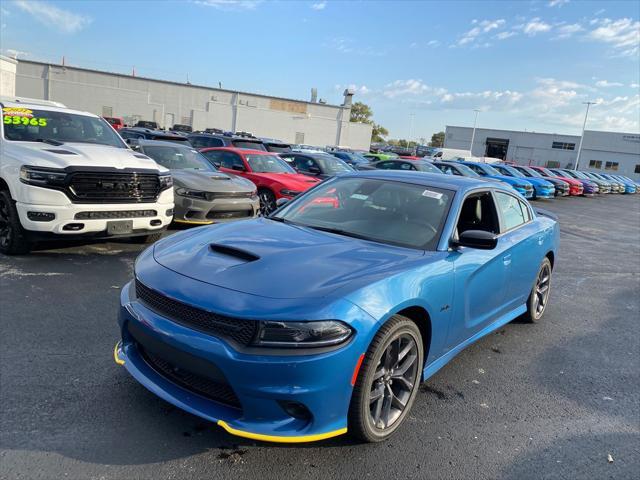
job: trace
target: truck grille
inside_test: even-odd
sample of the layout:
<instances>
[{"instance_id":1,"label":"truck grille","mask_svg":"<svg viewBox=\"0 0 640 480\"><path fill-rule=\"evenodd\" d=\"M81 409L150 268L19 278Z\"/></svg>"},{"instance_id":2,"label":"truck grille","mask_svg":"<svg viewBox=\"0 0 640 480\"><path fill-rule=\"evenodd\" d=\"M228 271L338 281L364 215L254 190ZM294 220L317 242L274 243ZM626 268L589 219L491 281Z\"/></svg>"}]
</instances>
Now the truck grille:
<instances>
[{"instance_id":1,"label":"truck grille","mask_svg":"<svg viewBox=\"0 0 640 480\"><path fill-rule=\"evenodd\" d=\"M124 210L122 211L89 211L79 212L75 214L74 219L79 220L91 220L114 219L121 219L140 218L153 217L157 216L157 210Z\"/></svg>"},{"instance_id":2,"label":"truck grille","mask_svg":"<svg viewBox=\"0 0 640 480\"><path fill-rule=\"evenodd\" d=\"M160 184L158 175L150 173L90 172L76 172L71 174L67 188L69 196L74 203L144 203L155 202L160 192Z\"/></svg>"},{"instance_id":3,"label":"truck grille","mask_svg":"<svg viewBox=\"0 0 640 480\"><path fill-rule=\"evenodd\" d=\"M211 192L210 194L211 200L215 199L224 198L251 198L256 194L253 192Z\"/></svg>"},{"instance_id":4,"label":"truck grille","mask_svg":"<svg viewBox=\"0 0 640 480\"><path fill-rule=\"evenodd\" d=\"M144 285L136 279L135 284L137 298L153 311L175 322L217 337L228 339L242 345L249 345L255 334L257 327L256 321L223 316L204 310L170 298Z\"/></svg>"},{"instance_id":5,"label":"truck grille","mask_svg":"<svg viewBox=\"0 0 640 480\"><path fill-rule=\"evenodd\" d=\"M159 374L177 385L211 400L221 403L233 408L242 409L240 402L231 386L225 382L218 382L195 373L189 371L177 366L165 359L146 350L139 344L139 350L145 362Z\"/></svg>"}]
</instances>

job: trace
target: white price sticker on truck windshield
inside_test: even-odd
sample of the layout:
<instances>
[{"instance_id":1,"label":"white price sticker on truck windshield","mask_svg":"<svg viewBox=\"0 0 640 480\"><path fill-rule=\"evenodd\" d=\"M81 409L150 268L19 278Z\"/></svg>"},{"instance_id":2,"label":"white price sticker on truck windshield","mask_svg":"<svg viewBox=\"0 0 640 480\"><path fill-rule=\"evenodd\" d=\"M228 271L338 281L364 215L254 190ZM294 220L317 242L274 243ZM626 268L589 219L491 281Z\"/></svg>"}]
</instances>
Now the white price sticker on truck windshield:
<instances>
[{"instance_id":1,"label":"white price sticker on truck windshield","mask_svg":"<svg viewBox=\"0 0 640 480\"><path fill-rule=\"evenodd\" d=\"M422 194L422 196L423 196L439 200L442 198L443 194L441 193L429 190L424 190Z\"/></svg>"}]
</instances>

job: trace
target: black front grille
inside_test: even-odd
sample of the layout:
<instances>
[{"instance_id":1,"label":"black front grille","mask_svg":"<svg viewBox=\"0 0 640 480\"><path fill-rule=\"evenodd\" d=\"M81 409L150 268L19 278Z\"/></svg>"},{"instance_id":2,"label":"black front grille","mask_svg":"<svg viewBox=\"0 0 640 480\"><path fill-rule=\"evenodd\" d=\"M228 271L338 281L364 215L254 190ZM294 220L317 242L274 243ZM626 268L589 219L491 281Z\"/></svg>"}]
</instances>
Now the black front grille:
<instances>
[{"instance_id":1,"label":"black front grille","mask_svg":"<svg viewBox=\"0 0 640 480\"><path fill-rule=\"evenodd\" d=\"M157 211L153 210L126 210L122 211L94 211L80 212L76 213L74 218L77 220L89 220L112 219L119 219L140 218L153 217L157 216Z\"/></svg>"},{"instance_id":2,"label":"black front grille","mask_svg":"<svg viewBox=\"0 0 640 480\"><path fill-rule=\"evenodd\" d=\"M250 210L242 210L240 211L211 211L207 214L206 218L212 220L236 219L252 217L254 213Z\"/></svg>"},{"instance_id":3,"label":"black front grille","mask_svg":"<svg viewBox=\"0 0 640 480\"><path fill-rule=\"evenodd\" d=\"M70 175L68 186L68 194L74 203L134 203L155 202L160 192L160 184L158 175L150 173L90 172L75 172Z\"/></svg>"},{"instance_id":4,"label":"black front grille","mask_svg":"<svg viewBox=\"0 0 640 480\"><path fill-rule=\"evenodd\" d=\"M198 308L170 298L158 292L147 287L136 279L136 294L139 300L152 310L178 323L214 336L228 339L245 346L251 342L257 329L257 322L252 320L240 319L224 316Z\"/></svg>"},{"instance_id":5,"label":"black front grille","mask_svg":"<svg viewBox=\"0 0 640 480\"><path fill-rule=\"evenodd\" d=\"M218 382L176 366L170 362L144 349L141 345L137 345L142 356L149 366L161 375L181 387L207 398L226 405L233 408L241 409L242 407L239 400L231 386L225 382Z\"/></svg>"},{"instance_id":6,"label":"black front grille","mask_svg":"<svg viewBox=\"0 0 640 480\"><path fill-rule=\"evenodd\" d=\"M232 198L251 198L256 194L253 192L210 192L211 199Z\"/></svg>"}]
</instances>

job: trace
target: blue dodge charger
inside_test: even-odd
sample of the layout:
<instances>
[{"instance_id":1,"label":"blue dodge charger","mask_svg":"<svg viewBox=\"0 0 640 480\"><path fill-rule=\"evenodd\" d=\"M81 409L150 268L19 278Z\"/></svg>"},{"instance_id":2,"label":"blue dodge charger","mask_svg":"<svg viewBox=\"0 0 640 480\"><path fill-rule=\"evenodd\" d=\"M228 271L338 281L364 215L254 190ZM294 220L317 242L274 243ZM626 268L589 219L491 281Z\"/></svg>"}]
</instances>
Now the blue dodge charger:
<instances>
[{"instance_id":1,"label":"blue dodge charger","mask_svg":"<svg viewBox=\"0 0 640 480\"><path fill-rule=\"evenodd\" d=\"M122 289L119 319L122 339L114 348L114 360L153 393L180 408L216 423L231 434L258 440L282 442L307 442L349 433L365 441L383 441L399 428L412 406L420 383L434 374L464 348L519 316L533 323L542 317L549 300L551 275L558 248L559 227L551 215L534 211L525 199L508 186L469 178L417 172L364 171L329 179L286 204L269 217L198 228L171 235L145 250L136 261L134 279Z\"/></svg>"}]
</instances>

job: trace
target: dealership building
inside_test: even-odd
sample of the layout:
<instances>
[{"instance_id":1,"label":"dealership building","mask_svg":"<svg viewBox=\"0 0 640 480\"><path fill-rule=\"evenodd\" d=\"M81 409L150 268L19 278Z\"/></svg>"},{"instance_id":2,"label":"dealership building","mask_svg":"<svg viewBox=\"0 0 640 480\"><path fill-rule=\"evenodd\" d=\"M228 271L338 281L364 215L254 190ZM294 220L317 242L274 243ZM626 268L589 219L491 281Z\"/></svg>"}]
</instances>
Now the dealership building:
<instances>
[{"instance_id":1,"label":"dealership building","mask_svg":"<svg viewBox=\"0 0 640 480\"><path fill-rule=\"evenodd\" d=\"M477 128L471 149L472 156L483 156L500 158L520 164L572 168L576 160L580 141L580 135L571 135ZM640 134L597 131L586 130L584 134L579 168L596 172L620 174L640 181ZM446 126L444 147L469 150L473 134L473 127Z\"/></svg>"},{"instance_id":2,"label":"dealership building","mask_svg":"<svg viewBox=\"0 0 640 480\"><path fill-rule=\"evenodd\" d=\"M346 90L342 105L331 105L318 100L312 91L311 101L283 98L186 83L174 82L55 64L24 60L14 61L4 57L2 64L2 94L56 101L60 102L71 108L90 112L103 116L123 118L125 123L133 125L139 120L150 120L165 128L170 128L175 124L186 124L197 130L212 128L236 132L249 132L257 136L274 138L291 143L325 146L346 146L356 149L369 150L372 128L369 124L350 122L353 92ZM10 78L15 78L15 85L10 85Z\"/></svg>"}]
</instances>

